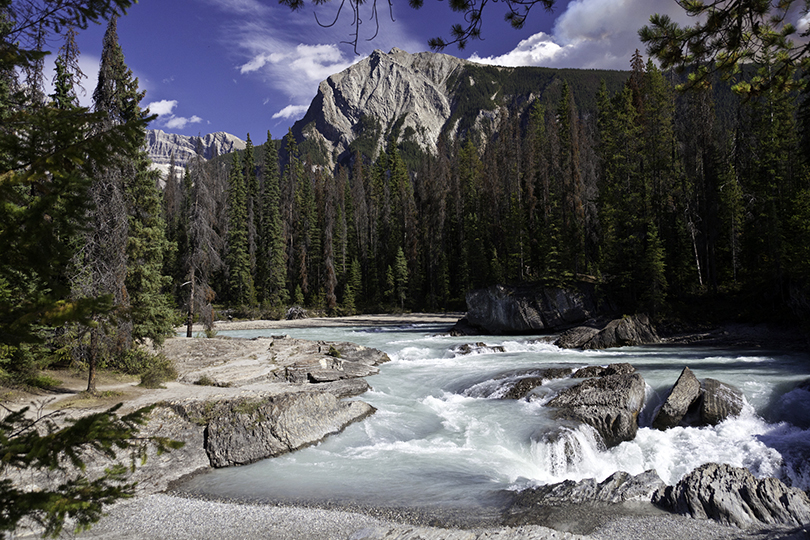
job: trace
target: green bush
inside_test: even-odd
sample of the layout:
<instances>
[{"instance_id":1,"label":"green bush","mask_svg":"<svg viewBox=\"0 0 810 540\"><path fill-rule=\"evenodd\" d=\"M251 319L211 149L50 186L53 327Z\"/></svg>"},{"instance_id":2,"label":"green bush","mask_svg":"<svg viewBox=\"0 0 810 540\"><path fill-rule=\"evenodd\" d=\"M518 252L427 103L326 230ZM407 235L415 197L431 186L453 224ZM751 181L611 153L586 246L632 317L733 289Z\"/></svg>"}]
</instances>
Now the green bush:
<instances>
[{"instance_id":1,"label":"green bush","mask_svg":"<svg viewBox=\"0 0 810 540\"><path fill-rule=\"evenodd\" d=\"M25 384L30 387L46 390L60 386L63 382L58 379L44 374L37 374L26 379Z\"/></svg>"},{"instance_id":2,"label":"green bush","mask_svg":"<svg viewBox=\"0 0 810 540\"><path fill-rule=\"evenodd\" d=\"M157 355L153 357L153 361L149 368L141 374L141 380L140 385L144 387L152 389L159 388L163 388L162 384L168 381L175 380L178 375L177 371L174 366L172 361L163 355Z\"/></svg>"},{"instance_id":3,"label":"green bush","mask_svg":"<svg viewBox=\"0 0 810 540\"><path fill-rule=\"evenodd\" d=\"M142 348L135 348L127 351L115 359L110 361L108 367L126 374L135 375L140 375L146 372L156 360L157 356Z\"/></svg>"}]
</instances>

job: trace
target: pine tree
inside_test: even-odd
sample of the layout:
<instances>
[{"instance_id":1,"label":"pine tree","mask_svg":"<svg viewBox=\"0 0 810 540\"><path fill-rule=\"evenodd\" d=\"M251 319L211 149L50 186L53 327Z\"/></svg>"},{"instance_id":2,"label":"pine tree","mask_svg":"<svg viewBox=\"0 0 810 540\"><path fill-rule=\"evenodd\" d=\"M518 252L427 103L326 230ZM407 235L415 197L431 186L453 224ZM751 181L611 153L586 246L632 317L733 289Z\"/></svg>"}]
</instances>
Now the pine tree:
<instances>
[{"instance_id":1,"label":"pine tree","mask_svg":"<svg viewBox=\"0 0 810 540\"><path fill-rule=\"evenodd\" d=\"M264 159L262 193L262 208L260 226L261 233L257 265L259 269L259 287L262 299L268 302L273 306L278 306L288 301L289 295L286 285L286 257L282 222L277 148L268 131Z\"/></svg>"},{"instance_id":2,"label":"pine tree","mask_svg":"<svg viewBox=\"0 0 810 540\"><path fill-rule=\"evenodd\" d=\"M250 269L250 259L248 239L247 202L247 189L242 171L241 162L239 154L234 153L229 180L228 203L228 234L227 249L225 261L230 299L236 305L246 307L256 305L256 296L252 275Z\"/></svg>"},{"instance_id":3,"label":"pine tree","mask_svg":"<svg viewBox=\"0 0 810 540\"><path fill-rule=\"evenodd\" d=\"M401 246L397 251L394 264L393 275L396 298L400 305L400 309L404 310L405 301L407 297L408 279L408 264Z\"/></svg>"}]
</instances>

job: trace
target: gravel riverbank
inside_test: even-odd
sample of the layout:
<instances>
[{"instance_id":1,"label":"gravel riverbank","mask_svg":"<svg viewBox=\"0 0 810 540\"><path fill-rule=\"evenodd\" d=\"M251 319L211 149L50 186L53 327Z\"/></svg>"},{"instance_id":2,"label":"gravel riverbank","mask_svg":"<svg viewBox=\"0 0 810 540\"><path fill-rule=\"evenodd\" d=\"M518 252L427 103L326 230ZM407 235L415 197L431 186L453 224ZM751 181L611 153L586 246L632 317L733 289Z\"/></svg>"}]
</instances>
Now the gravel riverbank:
<instances>
[{"instance_id":1,"label":"gravel riverbank","mask_svg":"<svg viewBox=\"0 0 810 540\"><path fill-rule=\"evenodd\" d=\"M589 539L602 540L652 539L657 540L745 540L808 539L808 534L802 530L749 531L719 525L714 522L658 513L651 515L596 516L585 507L581 513L573 509L568 516L592 522L596 528L587 536L535 525L468 529L452 529L414 525L380 518L353 512L308 508L219 502L179 497L165 494L155 494L119 503L111 507L107 515L89 531L78 536L83 539L111 540L213 540L261 539L272 540L567 540Z\"/></svg>"}]
</instances>

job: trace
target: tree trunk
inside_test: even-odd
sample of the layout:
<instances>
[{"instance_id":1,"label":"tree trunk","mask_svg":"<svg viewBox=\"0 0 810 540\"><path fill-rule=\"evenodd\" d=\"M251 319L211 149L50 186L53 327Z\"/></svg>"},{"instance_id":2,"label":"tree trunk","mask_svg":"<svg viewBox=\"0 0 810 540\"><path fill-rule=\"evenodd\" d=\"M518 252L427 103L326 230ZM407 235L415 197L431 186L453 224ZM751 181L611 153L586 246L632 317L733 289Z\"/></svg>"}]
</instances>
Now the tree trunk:
<instances>
[{"instance_id":1,"label":"tree trunk","mask_svg":"<svg viewBox=\"0 0 810 540\"><path fill-rule=\"evenodd\" d=\"M187 330L186 335L187 339L192 337L193 320L194 306L195 270L193 266L192 266L190 278L190 291L188 305Z\"/></svg>"},{"instance_id":2,"label":"tree trunk","mask_svg":"<svg viewBox=\"0 0 810 540\"><path fill-rule=\"evenodd\" d=\"M98 352L98 332L99 332L98 328L92 328L90 335L90 353L88 357L88 380L87 393L94 394L97 392L96 387L96 376Z\"/></svg>"}]
</instances>

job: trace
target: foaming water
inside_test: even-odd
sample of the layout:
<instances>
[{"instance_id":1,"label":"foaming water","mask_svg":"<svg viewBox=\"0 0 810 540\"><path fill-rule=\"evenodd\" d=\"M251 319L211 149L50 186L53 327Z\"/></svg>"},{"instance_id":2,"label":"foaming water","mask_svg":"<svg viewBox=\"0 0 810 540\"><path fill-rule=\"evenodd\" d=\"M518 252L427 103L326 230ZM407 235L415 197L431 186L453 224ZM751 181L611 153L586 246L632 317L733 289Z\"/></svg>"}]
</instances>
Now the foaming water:
<instances>
[{"instance_id":1,"label":"foaming water","mask_svg":"<svg viewBox=\"0 0 810 540\"><path fill-rule=\"evenodd\" d=\"M214 496L290 501L355 503L378 506L489 507L498 503L501 492L566 480L602 479L619 470L635 474L654 468L669 485L705 462L719 462L748 467L756 476L775 476L803 489L810 489L810 392L795 387L810 376L810 362L806 356L774 352L700 348L640 347L586 352L559 349L542 338L485 338L485 343L439 335L445 329L428 325L384 328L318 328L286 330L295 338L348 341L387 351L392 361L381 366L381 373L367 379L373 389L359 398L378 408L376 414L313 447L243 467L218 470L189 480L182 489ZM647 398L636 439L606 450L592 427L556 420L545 404L556 394L579 381L545 376L551 369L568 375L581 366L626 362L635 366L647 381ZM648 428L656 410L685 365L690 367L700 379L712 377L741 388L747 400L742 415L712 427L671 429L664 432ZM525 377L542 378L542 383L526 400L501 399L513 384ZM222 332L235 337L255 337L280 331Z\"/></svg>"}]
</instances>

